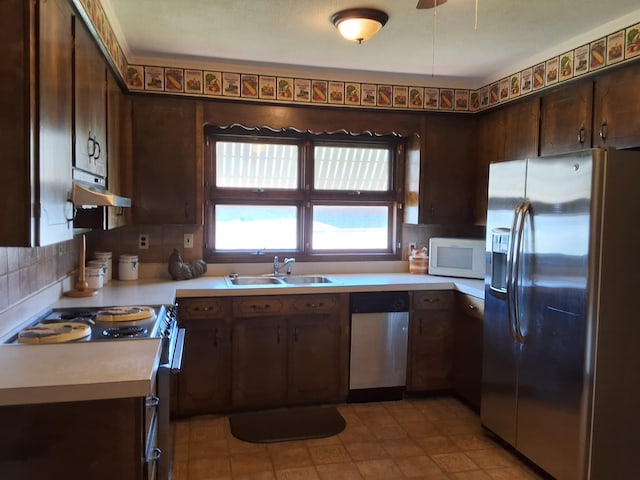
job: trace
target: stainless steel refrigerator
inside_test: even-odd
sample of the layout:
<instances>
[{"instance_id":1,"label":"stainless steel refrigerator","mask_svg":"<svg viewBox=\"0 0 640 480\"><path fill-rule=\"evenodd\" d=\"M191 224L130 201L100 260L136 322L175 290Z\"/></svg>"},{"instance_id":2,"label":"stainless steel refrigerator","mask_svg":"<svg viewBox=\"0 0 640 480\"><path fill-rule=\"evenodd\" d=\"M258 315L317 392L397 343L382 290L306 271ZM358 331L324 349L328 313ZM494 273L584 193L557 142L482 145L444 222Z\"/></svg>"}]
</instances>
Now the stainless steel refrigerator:
<instances>
[{"instance_id":1,"label":"stainless steel refrigerator","mask_svg":"<svg viewBox=\"0 0 640 480\"><path fill-rule=\"evenodd\" d=\"M482 424L558 480L640 479L640 152L592 149L573 153L492 164L490 168L487 224L483 376L481 415Z\"/></svg>"}]
</instances>

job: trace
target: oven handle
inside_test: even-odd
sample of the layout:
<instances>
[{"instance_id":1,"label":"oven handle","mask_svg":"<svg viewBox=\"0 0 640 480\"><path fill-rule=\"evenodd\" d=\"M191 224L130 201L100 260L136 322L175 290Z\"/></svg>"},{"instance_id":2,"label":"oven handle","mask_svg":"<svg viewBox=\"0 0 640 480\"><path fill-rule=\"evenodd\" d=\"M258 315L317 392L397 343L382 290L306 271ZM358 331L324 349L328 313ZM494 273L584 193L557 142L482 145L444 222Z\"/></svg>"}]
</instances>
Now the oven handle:
<instances>
[{"instance_id":1,"label":"oven handle","mask_svg":"<svg viewBox=\"0 0 640 480\"><path fill-rule=\"evenodd\" d=\"M178 330L176 342L174 352L173 358L171 361L170 369L172 374L180 372L181 368L184 347L185 335L185 330L186 329L182 328Z\"/></svg>"}]
</instances>

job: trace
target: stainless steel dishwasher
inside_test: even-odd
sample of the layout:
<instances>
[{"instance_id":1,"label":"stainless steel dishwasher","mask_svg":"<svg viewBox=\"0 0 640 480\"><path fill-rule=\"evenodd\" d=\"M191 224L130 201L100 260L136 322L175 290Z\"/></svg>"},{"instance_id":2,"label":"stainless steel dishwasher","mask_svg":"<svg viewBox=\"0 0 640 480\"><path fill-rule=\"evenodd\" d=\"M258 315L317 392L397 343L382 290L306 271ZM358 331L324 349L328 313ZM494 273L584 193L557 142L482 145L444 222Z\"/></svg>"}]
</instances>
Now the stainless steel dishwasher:
<instances>
[{"instance_id":1,"label":"stainless steel dishwasher","mask_svg":"<svg viewBox=\"0 0 640 480\"><path fill-rule=\"evenodd\" d=\"M405 390L407 357L409 296L407 292L363 292L350 294L351 320L350 370L348 402L360 402L401 399Z\"/></svg>"}]
</instances>

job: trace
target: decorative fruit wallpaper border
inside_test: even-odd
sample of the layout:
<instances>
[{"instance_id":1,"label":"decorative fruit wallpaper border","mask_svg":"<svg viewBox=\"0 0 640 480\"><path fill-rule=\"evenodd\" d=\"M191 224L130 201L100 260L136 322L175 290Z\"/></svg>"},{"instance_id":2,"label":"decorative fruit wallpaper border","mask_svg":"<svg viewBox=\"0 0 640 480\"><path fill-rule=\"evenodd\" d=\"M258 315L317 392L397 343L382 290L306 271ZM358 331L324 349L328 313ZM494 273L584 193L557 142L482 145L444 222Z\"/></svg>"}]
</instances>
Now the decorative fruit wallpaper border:
<instances>
[{"instance_id":1,"label":"decorative fruit wallpaper border","mask_svg":"<svg viewBox=\"0 0 640 480\"><path fill-rule=\"evenodd\" d=\"M468 112L480 111L586 74L625 62L640 58L640 23L634 24L508 76L476 90L323 80L242 73L148 65L136 65L128 63L108 21L99 0L72 0L78 9L83 9L126 86L131 91L141 91L275 103L329 105L339 107L359 107L401 110L426 110Z\"/></svg>"}]
</instances>

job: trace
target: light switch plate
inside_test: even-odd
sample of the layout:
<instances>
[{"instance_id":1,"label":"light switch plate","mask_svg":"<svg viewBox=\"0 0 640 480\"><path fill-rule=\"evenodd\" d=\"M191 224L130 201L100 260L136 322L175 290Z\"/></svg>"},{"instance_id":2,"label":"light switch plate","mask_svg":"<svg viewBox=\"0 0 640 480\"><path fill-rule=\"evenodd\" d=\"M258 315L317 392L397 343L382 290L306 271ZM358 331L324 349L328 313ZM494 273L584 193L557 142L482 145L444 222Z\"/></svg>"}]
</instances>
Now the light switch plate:
<instances>
[{"instance_id":1,"label":"light switch plate","mask_svg":"<svg viewBox=\"0 0 640 480\"><path fill-rule=\"evenodd\" d=\"M193 248L194 238L193 234L184 234L184 248Z\"/></svg>"}]
</instances>

